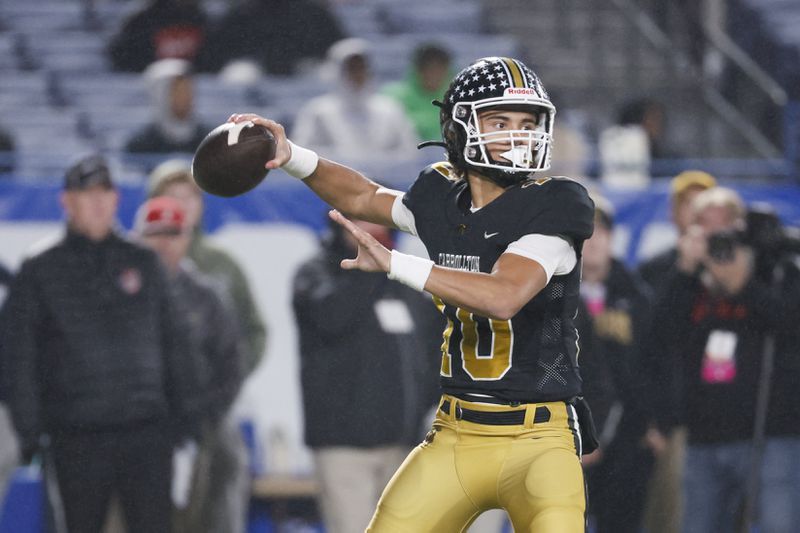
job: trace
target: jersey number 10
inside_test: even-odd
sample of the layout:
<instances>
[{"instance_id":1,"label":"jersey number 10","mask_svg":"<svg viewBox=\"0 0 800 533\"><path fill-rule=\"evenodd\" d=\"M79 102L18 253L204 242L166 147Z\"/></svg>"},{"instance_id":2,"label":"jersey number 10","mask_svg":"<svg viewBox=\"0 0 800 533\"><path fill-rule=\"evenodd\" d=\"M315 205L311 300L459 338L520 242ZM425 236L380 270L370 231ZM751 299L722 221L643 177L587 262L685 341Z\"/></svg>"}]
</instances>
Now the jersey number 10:
<instances>
[{"instance_id":1,"label":"jersey number 10","mask_svg":"<svg viewBox=\"0 0 800 533\"><path fill-rule=\"evenodd\" d=\"M502 378L512 366L513 331L511 321L493 319L477 316L461 308L455 308L455 321L445 311L446 304L439 297L434 297L434 302L437 307L447 318L447 325L443 334L441 375L451 377L453 356L460 353L463 369L474 380L497 380ZM461 342L454 346L452 334L457 322L460 324ZM491 347L488 354L479 353L480 347Z\"/></svg>"}]
</instances>

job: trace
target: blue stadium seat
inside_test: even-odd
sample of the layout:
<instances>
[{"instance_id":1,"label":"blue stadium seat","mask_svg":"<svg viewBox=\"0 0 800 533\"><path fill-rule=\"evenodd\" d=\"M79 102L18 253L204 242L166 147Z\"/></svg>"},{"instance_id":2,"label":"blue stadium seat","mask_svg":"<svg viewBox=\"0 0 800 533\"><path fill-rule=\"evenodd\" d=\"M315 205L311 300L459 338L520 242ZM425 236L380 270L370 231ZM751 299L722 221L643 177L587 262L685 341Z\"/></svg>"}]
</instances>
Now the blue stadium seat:
<instances>
[{"instance_id":1,"label":"blue stadium seat","mask_svg":"<svg viewBox=\"0 0 800 533\"><path fill-rule=\"evenodd\" d=\"M42 32L35 37L27 40L29 49L34 57L44 69L56 71L73 71L81 73L104 72L109 70L109 64L106 53L106 43L101 34L79 31L71 31L69 32Z\"/></svg>"},{"instance_id":2,"label":"blue stadium seat","mask_svg":"<svg viewBox=\"0 0 800 533\"><path fill-rule=\"evenodd\" d=\"M278 77L265 79L258 88L262 101L265 105L282 108L297 107L309 99L328 92L334 87L333 80L323 80L316 76L309 76L299 77Z\"/></svg>"},{"instance_id":3,"label":"blue stadium seat","mask_svg":"<svg viewBox=\"0 0 800 533\"><path fill-rule=\"evenodd\" d=\"M6 29L0 32L0 121L19 139L21 171L41 175L53 170L62 171L64 159L72 152L94 148L114 153L122 148L126 140L153 117L148 87L140 74L118 73L111 71L107 58L107 43L127 16L141 7L140 1L96 1L90 10L79 0L0 0L0 20ZM453 52L455 69L485 54L514 55L517 45L513 39L484 34L480 0L407 0L402 6L392 0L376 0L368 2L336 3L333 8L347 33L368 39L374 46L373 66L378 84L403 77L409 69L411 52L417 44L433 36ZM313 97L331 91L336 83L316 74L294 77L266 77L250 87L227 84L215 75L201 74L196 77L195 106L198 119L210 127L222 122L234 111L252 110L279 120L291 129L297 111ZM227 11L229 0L204 0L203 4L212 19ZM397 34L386 33L392 28Z\"/></svg>"},{"instance_id":4,"label":"blue stadium seat","mask_svg":"<svg viewBox=\"0 0 800 533\"><path fill-rule=\"evenodd\" d=\"M17 107L27 105L41 105L45 104L47 100L46 93L46 82L44 74L40 72L30 72L8 71L0 76L0 109Z\"/></svg>"},{"instance_id":5,"label":"blue stadium seat","mask_svg":"<svg viewBox=\"0 0 800 533\"><path fill-rule=\"evenodd\" d=\"M453 69L459 69L480 57L489 56L515 56L520 51L516 40L510 37L490 35L478 35L467 33L445 33L432 37L425 35L402 35L380 39L372 42L373 67L379 79L386 81L402 77L409 69L413 50L419 43L432 41L440 44L450 51L453 57Z\"/></svg>"},{"instance_id":6,"label":"blue stadium seat","mask_svg":"<svg viewBox=\"0 0 800 533\"><path fill-rule=\"evenodd\" d=\"M7 70L15 69L17 65L17 61L15 47L14 35L10 33L0 33L0 72ZM6 77L11 75L11 73L1 76Z\"/></svg>"},{"instance_id":7,"label":"blue stadium seat","mask_svg":"<svg viewBox=\"0 0 800 533\"><path fill-rule=\"evenodd\" d=\"M344 30L347 34L356 37L370 38L384 34L383 24L378 16L378 6L371 3L363 3L361 4L338 4L333 6L333 10Z\"/></svg>"},{"instance_id":8,"label":"blue stadium seat","mask_svg":"<svg viewBox=\"0 0 800 533\"><path fill-rule=\"evenodd\" d=\"M69 72L59 75L59 83L64 96L67 100L80 108L98 104L113 103L120 105L136 105L148 103L149 97L140 74L121 74L108 72L92 73Z\"/></svg>"},{"instance_id":9,"label":"blue stadium seat","mask_svg":"<svg viewBox=\"0 0 800 533\"><path fill-rule=\"evenodd\" d=\"M432 2L420 3L410 8L405 2L387 3L381 7L387 32L395 33L401 33L431 35L440 35L452 32L477 34L486 31L481 3L476 1L450 1L448 2Z\"/></svg>"},{"instance_id":10,"label":"blue stadium seat","mask_svg":"<svg viewBox=\"0 0 800 533\"><path fill-rule=\"evenodd\" d=\"M7 1L0 3L0 16L9 25L17 31L39 35L45 35L51 33L55 30L74 29L83 27L85 20L82 2L51 1Z\"/></svg>"}]
</instances>

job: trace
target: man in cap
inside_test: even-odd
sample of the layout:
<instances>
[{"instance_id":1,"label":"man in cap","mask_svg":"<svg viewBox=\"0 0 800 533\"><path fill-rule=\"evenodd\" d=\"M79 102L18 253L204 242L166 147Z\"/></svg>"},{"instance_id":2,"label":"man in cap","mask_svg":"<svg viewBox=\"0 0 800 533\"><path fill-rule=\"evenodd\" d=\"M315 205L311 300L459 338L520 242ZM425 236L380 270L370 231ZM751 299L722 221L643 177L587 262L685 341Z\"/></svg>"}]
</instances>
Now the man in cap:
<instances>
[{"instance_id":1,"label":"man in cap","mask_svg":"<svg viewBox=\"0 0 800 533\"><path fill-rule=\"evenodd\" d=\"M673 533L680 529L681 506L680 501L680 481L686 445L686 432L684 427L678 425L672 431L667 440L665 449L658 457L651 482L651 488L648 498L646 524L656 533ZM692 203L695 197L705 190L716 187L716 179L711 175L701 170L687 170L674 177L670 183L671 217L679 239L683 237L692 223ZM641 277L652 289L654 294L658 293L664 283L676 269L676 263L678 259L678 247L674 246L639 265L638 272ZM653 444L661 440L652 430L647 434Z\"/></svg>"},{"instance_id":2,"label":"man in cap","mask_svg":"<svg viewBox=\"0 0 800 533\"><path fill-rule=\"evenodd\" d=\"M229 253L211 243L203 230L204 202L202 192L194 181L189 164L180 159L170 159L158 165L149 176L147 191L148 198L167 196L177 199L180 203L185 214L185 224L191 238L188 255L197 268L212 279L222 289L225 298L234 306L239 329L245 337L246 347L246 373L252 372L260 362L266 346L267 329L257 306L252 289L243 269Z\"/></svg>"},{"instance_id":3,"label":"man in cap","mask_svg":"<svg viewBox=\"0 0 800 533\"><path fill-rule=\"evenodd\" d=\"M114 231L119 197L104 158L91 155L79 161L67 171L61 200L66 216L65 236L37 250L23 262L7 299L7 318L1 333L6 356L4 377L10 408L25 462L44 451L58 483L68 531L100 532L113 494L119 497L129 531L167 532L170 527L170 486L175 420L191 420L200 407L197 371L188 351L187 331L176 314L165 271L154 253L122 238Z\"/></svg>"},{"instance_id":4,"label":"man in cap","mask_svg":"<svg viewBox=\"0 0 800 533\"><path fill-rule=\"evenodd\" d=\"M671 217L679 238L685 234L692 221L692 201L700 193L705 190L716 186L716 179L711 175L701 170L689 170L680 173L670 181L670 191ZM658 290L659 283L665 279L667 274L674 268L678 255L677 248L673 247L648 260L639 266L639 274L654 290Z\"/></svg>"},{"instance_id":5,"label":"man in cap","mask_svg":"<svg viewBox=\"0 0 800 533\"><path fill-rule=\"evenodd\" d=\"M176 199L183 208L186 233L182 233L182 238L189 238L188 256L195 268L211 279L221 292L226 303L232 305L237 329L242 336L243 344L242 378L251 373L261 361L266 345L267 329L260 313L248 280L242 268L228 252L211 244L203 231L202 224L204 204L201 190L195 184L189 164L179 159L170 159L158 165L150 174L147 193L149 198L164 196ZM213 488L218 497L211 496L211 501L218 503L215 515L217 523L228 524L221 531L236 531L246 512L250 491L247 461L247 451L238 426L238 420L229 409L228 417L216 426L220 432L218 439L219 445L214 447L209 486Z\"/></svg>"},{"instance_id":6,"label":"man in cap","mask_svg":"<svg viewBox=\"0 0 800 533\"><path fill-rule=\"evenodd\" d=\"M228 470L232 466L218 459L228 455L218 450L231 446L224 440L231 437L231 431L221 431L219 427L227 421L226 416L238 392L243 379L244 347L233 312L213 287L213 281L200 272L187 256L192 240L192 229L187 223L186 214L180 202L172 197L163 196L149 199L137 212L134 228L135 235L148 247L154 250L167 268L170 288L173 292L177 309L190 325L189 345L197 367L201 369L203 405L202 430L199 435L199 453L194 465L189 498L185 505L178 502L173 533L181 533L243 531L244 511L234 525L225 511L226 487L215 482L220 476L218 470Z\"/></svg>"},{"instance_id":7,"label":"man in cap","mask_svg":"<svg viewBox=\"0 0 800 533\"><path fill-rule=\"evenodd\" d=\"M648 333L646 353L655 377L645 400L650 403L660 430L666 432L680 424L686 428L687 443L683 469L683 532L738 531L743 516L749 526L755 516L761 533L793 532L800 521L800 497L797 466L800 455L800 411L794 398L799 373L797 353L800 312L800 274L790 254L776 259L777 272L757 273L755 260L762 242L751 237L745 202L735 190L717 186L699 194L691 204L691 225L678 244L678 260L654 305L652 327Z\"/></svg>"}]
</instances>

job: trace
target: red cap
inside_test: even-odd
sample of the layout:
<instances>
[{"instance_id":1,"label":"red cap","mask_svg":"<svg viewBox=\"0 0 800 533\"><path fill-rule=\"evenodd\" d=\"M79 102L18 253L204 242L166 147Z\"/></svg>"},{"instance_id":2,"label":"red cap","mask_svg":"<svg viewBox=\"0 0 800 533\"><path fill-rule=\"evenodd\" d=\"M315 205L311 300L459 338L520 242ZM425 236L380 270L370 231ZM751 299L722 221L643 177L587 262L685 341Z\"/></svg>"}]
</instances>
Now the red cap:
<instances>
[{"instance_id":1,"label":"red cap","mask_svg":"<svg viewBox=\"0 0 800 533\"><path fill-rule=\"evenodd\" d=\"M136 233L146 236L163 234L176 235L181 233L184 229L185 217L185 212L179 201L171 197L161 196L149 200L139 208L135 220L134 229Z\"/></svg>"}]
</instances>

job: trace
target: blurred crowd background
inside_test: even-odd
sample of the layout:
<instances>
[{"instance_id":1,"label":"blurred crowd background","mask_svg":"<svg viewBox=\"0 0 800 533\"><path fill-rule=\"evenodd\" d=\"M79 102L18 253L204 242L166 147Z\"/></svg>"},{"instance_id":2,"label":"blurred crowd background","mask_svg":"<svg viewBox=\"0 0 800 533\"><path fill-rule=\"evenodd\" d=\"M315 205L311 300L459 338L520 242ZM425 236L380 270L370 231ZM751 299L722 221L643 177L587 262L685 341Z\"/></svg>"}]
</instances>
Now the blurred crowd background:
<instances>
[{"instance_id":1,"label":"blurred crowd background","mask_svg":"<svg viewBox=\"0 0 800 533\"><path fill-rule=\"evenodd\" d=\"M792 170L780 160L797 158L796 102L798 98L797 9L792 2L748 0L667 3L644 0L540 1L533 3L509 0L491 4L470 0L398 3L378 0L314 2L136 1L89 0L28 2L5 0L0 5L0 53L3 148L11 148L8 170L16 181L43 183L61 172L65 159L80 151L101 150L111 155L126 182L139 183L147 163L126 156L156 150L132 141L153 120L168 128L163 69L146 70L155 60L174 56L189 61L193 74L190 87L182 89L183 110L175 109L176 120L211 126L225 120L232 110L246 109L273 116L291 128L305 102L336 87L336 76L324 68L331 43L348 36L367 40L374 89L408 76L416 44L434 41L451 53L453 72L482 55L516 55L529 61L545 81L560 112L559 123L579 134L585 146L568 150L560 157L589 177L600 176L609 154L603 154L603 130L618 124L640 124L646 129L655 176L674 175L684 158L769 159L755 168L738 163L720 167L726 174L744 177L788 177ZM172 128L165 135L188 142L191 137ZM160 146L157 152L168 152L173 146Z\"/></svg>"},{"instance_id":2,"label":"blurred crowd background","mask_svg":"<svg viewBox=\"0 0 800 533\"><path fill-rule=\"evenodd\" d=\"M595 396L605 455L586 459L591 493L597 493L590 520L595 531L679 531L688 489L704 495L719 487L719 501L693 499L692 511L733 506L742 531L759 522L762 532L797 530L800 519L775 530L762 519L800 508L800 476L798 450L800 420L792 409L767 424L758 414L759 383L766 382L773 409L788 400L800 345L783 339L789 320L712 327L701 340L667 318L690 313L662 294L677 294L671 274L693 272L689 228L706 224L704 238L735 229L728 246L749 249L757 259L739 273L744 283L759 278L771 292L775 263L791 263L799 250L793 229L800 221L800 3L785 0L251 0L0 0L0 255L6 288L41 241L62 233L69 203L58 202L62 190L84 190L102 172L119 198L113 232L156 250L167 265L191 259L188 278L202 272L221 295L204 315L223 305L239 337L238 348L209 347L203 326L189 328L190 346L208 358L196 401L205 406L175 439L173 495L175 531L356 531L342 516L362 517L334 496L370 504L410 445L421 440L436 388L416 371L438 364L438 333L417 330L418 302L375 279L346 277L328 266L352 252L352 244L327 225L324 205L298 182L276 170L251 194L228 200L202 195L192 184L188 164L201 138L235 112L256 112L285 124L291 140L403 190L424 165L443 159L441 148L416 149L418 142L439 139L438 110L429 103L442 95L453 75L477 58L492 55L519 57L540 75L557 110L552 174L581 179L598 202L598 239L587 249L585 349L587 396ZM0 516L0 531L33 531L34 516L58 529L60 521L36 491L41 479L30 464L47 466L46 444L19 438L19 366L2 342L4 399L17 419L0 424L1 469L16 490ZM711 414L692 409L692 381L681 374L688 363L658 364L686 348L697 349L705 386L736 381L730 359L756 361L747 375L767 375L715 400L714 411L744 399L751 408L741 429L700 437L691 425ZM774 308L793 318L794 278L790 275ZM786 474L771 485L752 472L752 456ZM410 253L425 254L418 240L390 233L378 237ZM718 284L734 307L747 295L723 273ZM500 514L479 520L471 532L509 530ZM698 455L710 445L736 465L714 472L712 459ZM757 503L770 488L789 497L768 510ZM183 279L174 289L177 300L203 291ZM728 522L705 522L690 531L730 531ZM109 532L131 517L112 505ZM719 328L753 336L739 344L715 333ZM208 501L222 502L210 518L195 509ZM685 460L709 477L683 478ZM651 391L642 391L643 375L663 375ZM179 200L179 207L145 203L165 196ZM691 203L706 188L728 192ZM726 222L716 226L706 220L719 210ZM342 486L363 486L362 494L340 492ZM2 330L20 325L4 313ZM236 361L235 371L223 372L225 357ZM324 363L350 357L351 367ZM394 365L374 364L378 356L389 356ZM384 405L388 416L376 418L375 405ZM318 286L340 289L321 298ZM184 235L183 244L157 240ZM796 420L794 431L773 430ZM95 166L74 166L88 155ZM403 424L383 426L387 418L402 419ZM777 337L778 350L763 348ZM232 486L228 494L208 487ZM198 487L198 477L216 481Z\"/></svg>"}]
</instances>

